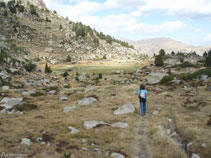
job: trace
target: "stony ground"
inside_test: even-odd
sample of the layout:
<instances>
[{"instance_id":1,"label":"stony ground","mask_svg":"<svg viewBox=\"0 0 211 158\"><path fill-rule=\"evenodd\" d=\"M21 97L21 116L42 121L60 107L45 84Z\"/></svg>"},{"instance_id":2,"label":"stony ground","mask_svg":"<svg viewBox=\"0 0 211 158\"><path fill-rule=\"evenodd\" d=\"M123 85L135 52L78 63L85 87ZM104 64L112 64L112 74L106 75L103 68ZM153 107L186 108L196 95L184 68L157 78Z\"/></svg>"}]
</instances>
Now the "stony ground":
<instances>
[{"instance_id":1,"label":"stony ground","mask_svg":"<svg viewBox=\"0 0 211 158\"><path fill-rule=\"evenodd\" d=\"M23 99L17 109L9 114L5 114L5 111L0 114L0 134L1 140L0 147L0 151L9 154L25 154L29 157L37 157L41 158L50 157L74 157L87 158L100 157L163 158L182 158L194 156L199 156L202 158L206 158L210 157L210 126L206 125L210 114L210 92L205 91L206 87L202 84L196 87L193 86L196 81L169 86L151 85L146 85L149 92L149 96L147 106L147 115L142 118L139 114L139 104L137 96L137 92L140 83L146 83L148 69L141 70L142 64L124 64L126 65L119 64L118 69L107 66L111 64L100 63L83 63L78 70L79 76L72 70L66 80L59 74L62 70L67 69L68 66L61 65L54 68L55 73L50 75L37 72L31 73L25 73L13 76L13 82L9 87L2 87L1 94L1 101L6 97L11 98L21 98ZM85 64L92 65L99 68L83 69ZM102 73L102 79L95 79L99 76L100 68ZM137 66L141 69L137 71ZM80 81L76 81L77 76ZM22 111L17 114L16 111ZM74 69L78 68L77 64Z\"/></svg>"}]
</instances>

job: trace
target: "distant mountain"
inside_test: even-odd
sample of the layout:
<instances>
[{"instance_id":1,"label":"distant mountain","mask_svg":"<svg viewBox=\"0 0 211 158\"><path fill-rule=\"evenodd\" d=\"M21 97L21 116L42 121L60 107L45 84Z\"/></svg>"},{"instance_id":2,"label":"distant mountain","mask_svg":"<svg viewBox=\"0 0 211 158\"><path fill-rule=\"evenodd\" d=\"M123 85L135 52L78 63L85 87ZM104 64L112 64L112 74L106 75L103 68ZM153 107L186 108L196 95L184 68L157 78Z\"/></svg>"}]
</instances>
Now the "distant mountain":
<instances>
[{"instance_id":1,"label":"distant mountain","mask_svg":"<svg viewBox=\"0 0 211 158\"><path fill-rule=\"evenodd\" d=\"M201 55L207 50L211 48L211 46L199 46L187 45L179 41L174 40L170 38L154 38L150 39L134 41L127 41L131 44L135 46L134 47L142 53L148 54L149 56L153 56L154 52L157 55L160 49L164 49L167 53L171 53L172 51L176 52L178 51L187 52L196 51L196 53Z\"/></svg>"}]
</instances>

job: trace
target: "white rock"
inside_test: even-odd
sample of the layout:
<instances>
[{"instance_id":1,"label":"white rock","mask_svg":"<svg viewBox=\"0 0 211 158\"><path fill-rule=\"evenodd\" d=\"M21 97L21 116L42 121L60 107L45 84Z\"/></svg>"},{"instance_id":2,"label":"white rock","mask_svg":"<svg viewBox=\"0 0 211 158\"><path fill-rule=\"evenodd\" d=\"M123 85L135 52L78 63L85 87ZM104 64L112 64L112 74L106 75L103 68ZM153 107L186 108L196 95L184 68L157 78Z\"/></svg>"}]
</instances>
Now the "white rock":
<instances>
[{"instance_id":1,"label":"white rock","mask_svg":"<svg viewBox=\"0 0 211 158\"><path fill-rule=\"evenodd\" d=\"M30 139L26 138L23 138L21 142L21 144L30 145L32 145L33 144Z\"/></svg>"},{"instance_id":2,"label":"white rock","mask_svg":"<svg viewBox=\"0 0 211 158\"><path fill-rule=\"evenodd\" d=\"M128 126L129 128L128 123L122 122L115 122L117 123L112 123L111 126L113 127L124 128L128 128Z\"/></svg>"},{"instance_id":3,"label":"white rock","mask_svg":"<svg viewBox=\"0 0 211 158\"><path fill-rule=\"evenodd\" d=\"M53 49L51 48L47 48L46 47L45 52L50 53L54 52L53 51Z\"/></svg>"},{"instance_id":4,"label":"white rock","mask_svg":"<svg viewBox=\"0 0 211 158\"><path fill-rule=\"evenodd\" d=\"M156 111L155 111L151 114L156 115L160 112Z\"/></svg>"},{"instance_id":5,"label":"white rock","mask_svg":"<svg viewBox=\"0 0 211 158\"><path fill-rule=\"evenodd\" d=\"M112 153L111 156L113 158L125 158L125 156L121 154L117 153Z\"/></svg>"},{"instance_id":6,"label":"white rock","mask_svg":"<svg viewBox=\"0 0 211 158\"><path fill-rule=\"evenodd\" d=\"M85 139L82 139L83 144L84 143L87 143L87 139L83 138Z\"/></svg>"},{"instance_id":7,"label":"white rock","mask_svg":"<svg viewBox=\"0 0 211 158\"><path fill-rule=\"evenodd\" d=\"M107 124L103 121L97 121L93 120L91 121L84 121L84 122L83 126L87 129L91 129L99 125L103 125Z\"/></svg>"},{"instance_id":8,"label":"white rock","mask_svg":"<svg viewBox=\"0 0 211 158\"><path fill-rule=\"evenodd\" d=\"M191 157L192 158L200 158L200 156L194 153L193 153Z\"/></svg>"},{"instance_id":9,"label":"white rock","mask_svg":"<svg viewBox=\"0 0 211 158\"><path fill-rule=\"evenodd\" d=\"M14 107L16 105L20 104L23 100L23 98L10 98L6 97L2 99L0 103L5 103L0 105L0 106L5 108L6 109L10 109Z\"/></svg>"},{"instance_id":10,"label":"white rock","mask_svg":"<svg viewBox=\"0 0 211 158\"><path fill-rule=\"evenodd\" d=\"M55 95L57 91L56 90L52 90L48 92L46 93L48 94Z\"/></svg>"},{"instance_id":11,"label":"white rock","mask_svg":"<svg viewBox=\"0 0 211 158\"><path fill-rule=\"evenodd\" d=\"M93 102L97 102L97 99L92 97L87 97L89 98L85 98L79 101L78 104L82 106L85 105L89 105L95 103Z\"/></svg>"},{"instance_id":12,"label":"white rock","mask_svg":"<svg viewBox=\"0 0 211 158\"><path fill-rule=\"evenodd\" d=\"M7 91L11 88L8 86L3 86L2 89L2 91Z\"/></svg>"},{"instance_id":13,"label":"white rock","mask_svg":"<svg viewBox=\"0 0 211 158\"><path fill-rule=\"evenodd\" d=\"M73 106L67 106L63 108L63 112L66 113L68 113L75 110L77 108L74 104Z\"/></svg>"},{"instance_id":14,"label":"white rock","mask_svg":"<svg viewBox=\"0 0 211 158\"><path fill-rule=\"evenodd\" d=\"M204 81L208 80L208 78L209 76L204 74L200 76L200 80Z\"/></svg>"},{"instance_id":15,"label":"white rock","mask_svg":"<svg viewBox=\"0 0 211 158\"><path fill-rule=\"evenodd\" d=\"M75 128L71 126L69 126L68 129L70 130L71 134L75 134L79 132L80 131Z\"/></svg>"},{"instance_id":16,"label":"white rock","mask_svg":"<svg viewBox=\"0 0 211 158\"><path fill-rule=\"evenodd\" d=\"M69 99L68 98L64 96L59 96L59 100L61 101L65 101Z\"/></svg>"},{"instance_id":17,"label":"white rock","mask_svg":"<svg viewBox=\"0 0 211 158\"><path fill-rule=\"evenodd\" d=\"M23 95L30 96L31 94L35 94L37 92L33 91L25 92L27 91L25 91L21 94Z\"/></svg>"},{"instance_id":18,"label":"white rock","mask_svg":"<svg viewBox=\"0 0 211 158\"><path fill-rule=\"evenodd\" d=\"M206 143L203 143L201 146L205 148L207 147Z\"/></svg>"},{"instance_id":19,"label":"white rock","mask_svg":"<svg viewBox=\"0 0 211 158\"><path fill-rule=\"evenodd\" d=\"M119 115L123 114L132 113L135 111L135 108L131 102L129 102L120 107L118 109L114 111L114 115Z\"/></svg>"},{"instance_id":20,"label":"white rock","mask_svg":"<svg viewBox=\"0 0 211 158\"><path fill-rule=\"evenodd\" d=\"M156 84L160 82L162 78L166 75L166 73L154 72L153 72L149 74L148 77L148 83L151 84Z\"/></svg>"}]
</instances>

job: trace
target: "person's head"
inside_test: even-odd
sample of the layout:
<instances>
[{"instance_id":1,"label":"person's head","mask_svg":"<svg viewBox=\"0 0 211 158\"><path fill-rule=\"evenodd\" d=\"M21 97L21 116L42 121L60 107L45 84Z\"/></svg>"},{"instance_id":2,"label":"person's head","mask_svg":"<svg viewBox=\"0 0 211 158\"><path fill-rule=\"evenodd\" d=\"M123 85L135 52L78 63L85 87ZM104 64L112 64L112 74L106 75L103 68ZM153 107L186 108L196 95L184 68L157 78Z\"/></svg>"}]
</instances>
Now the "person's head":
<instances>
[{"instance_id":1,"label":"person's head","mask_svg":"<svg viewBox=\"0 0 211 158\"><path fill-rule=\"evenodd\" d=\"M140 89L141 89L145 90L145 86L146 85L142 84L140 85Z\"/></svg>"}]
</instances>

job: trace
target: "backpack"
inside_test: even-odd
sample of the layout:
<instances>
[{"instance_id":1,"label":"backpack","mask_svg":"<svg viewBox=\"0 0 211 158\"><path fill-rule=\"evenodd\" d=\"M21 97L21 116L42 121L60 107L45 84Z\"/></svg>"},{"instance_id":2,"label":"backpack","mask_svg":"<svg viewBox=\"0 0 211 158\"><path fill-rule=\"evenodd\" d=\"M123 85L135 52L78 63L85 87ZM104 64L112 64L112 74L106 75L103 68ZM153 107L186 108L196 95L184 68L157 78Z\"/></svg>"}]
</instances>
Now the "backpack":
<instances>
[{"instance_id":1,"label":"backpack","mask_svg":"<svg viewBox=\"0 0 211 158\"><path fill-rule=\"evenodd\" d=\"M146 91L145 90L141 90L140 94L139 98L140 96L140 100L141 102L145 102L146 100Z\"/></svg>"}]
</instances>

